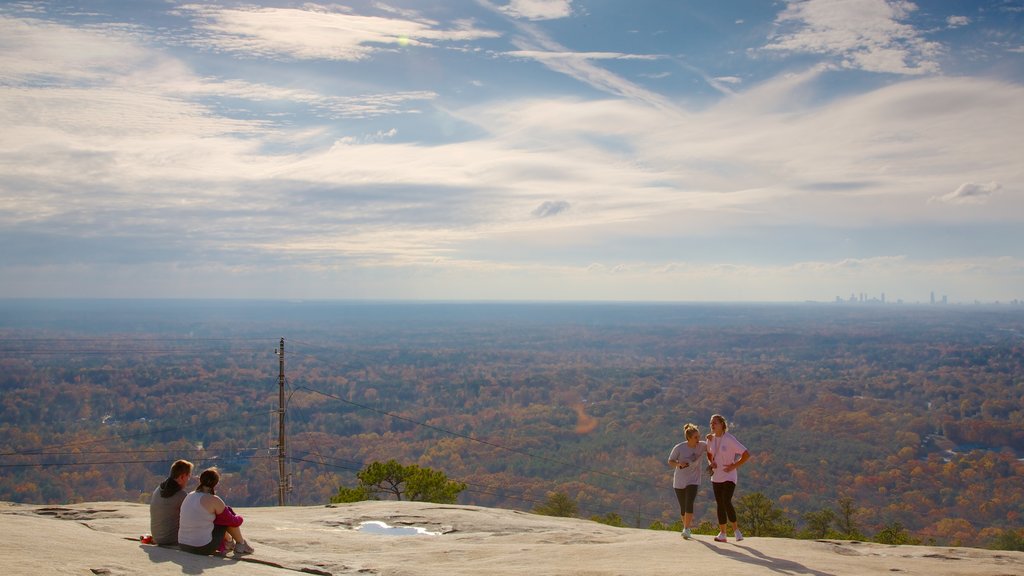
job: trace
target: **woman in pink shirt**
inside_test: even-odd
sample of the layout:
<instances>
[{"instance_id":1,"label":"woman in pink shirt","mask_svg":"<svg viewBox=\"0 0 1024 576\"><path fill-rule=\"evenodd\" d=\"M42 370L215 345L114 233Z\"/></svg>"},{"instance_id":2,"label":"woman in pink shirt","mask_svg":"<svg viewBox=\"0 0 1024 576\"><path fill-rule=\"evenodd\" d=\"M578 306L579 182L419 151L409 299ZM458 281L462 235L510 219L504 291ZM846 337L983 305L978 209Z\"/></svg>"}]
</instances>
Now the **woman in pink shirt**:
<instances>
[{"instance_id":1,"label":"woman in pink shirt","mask_svg":"<svg viewBox=\"0 0 1024 576\"><path fill-rule=\"evenodd\" d=\"M719 534L715 537L715 541L726 542L727 522L731 523L736 541L743 541L743 536L738 527L736 512L732 500L738 478L737 469L750 458L749 452L732 434L728 433L728 425L723 416L716 414L711 417L710 424L712 431L707 437L709 467L712 473L712 484L717 506L717 514L720 530Z\"/></svg>"}]
</instances>

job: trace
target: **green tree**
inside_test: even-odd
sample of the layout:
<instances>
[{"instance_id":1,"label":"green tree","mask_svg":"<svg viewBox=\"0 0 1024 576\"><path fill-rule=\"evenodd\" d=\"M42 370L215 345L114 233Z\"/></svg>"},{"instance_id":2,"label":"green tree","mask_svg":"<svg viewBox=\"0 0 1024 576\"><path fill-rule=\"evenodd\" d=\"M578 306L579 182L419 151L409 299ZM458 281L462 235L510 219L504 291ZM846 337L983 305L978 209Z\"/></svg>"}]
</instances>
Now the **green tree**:
<instances>
[{"instance_id":1,"label":"green tree","mask_svg":"<svg viewBox=\"0 0 1024 576\"><path fill-rule=\"evenodd\" d=\"M393 459L383 463L375 461L356 474L360 484L355 487L341 487L331 501L336 503L353 502L372 499L377 500L382 493L400 501L406 500L442 503L455 503L459 494L468 487L465 483L451 480L442 472L414 465L404 466Z\"/></svg>"},{"instance_id":2,"label":"green tree","mask_svg":"<svg viewBox=\"0 0 1024 576\"><path fill-rule=\"evenodd\" d=\"M912 538L903 525L899 521L894 521L889 523L879 532L875 536L874 541L879 543L893 545L920 544L919 540Z\"/></svg>"},{"instance_id":3,"label":"green tree","mask_svg":"<svg viewBox=\"0 0 1024 576\"><path fill-rule=\"evenodd\" d=\"M696 528L692 529L692 534L712 535L716 534L719 528L710 521L706 520L702 520ZM681 530L681 522L679 522L680 528Z\"/></svg>"},{"instance_id":4,"label":"green tree","mask_svg":"<svg viewBox=\"0 0 1024 576\"><path fill-rule=\"evenodd\" d=\"M558 492L552 492L548 494L546 502L535 507L534 512L542 515L560 517L575 517L578 510L578 506L576 502L569 498L566 494Z\"/></svg>"},{"instance_id":5,"label":"green tree","mask_svg":"<svg viewBox=\"0 0 1024 576\"><path fill-rule=\"evenodd\" d=\"M849 496L842 496L837 500L838 508L838 512L835 519L835 523L837 531L841 537L856 540L863 540L864 537L856 523L855 518L857 511L855 507L853 498Z\"/></svg>"},{"instance_id":6,"label":"green tree","mask_svg":"<svg viewBox=\"0 0 1024 576\"><path fill-rule=\"evenodd\" d=\"M1006 529L997 535L988 548L997 550L1024 551L1024 531L1010 529Z\"/></svg>"},{"instance_id":7,"label":"green tree","mask_svg":"<svg viewBox=\"0 0 1024 576\"><path fill-rule=\"evenodd\" d=\"M467 488L467 483L449 480L444 472L415 466L408 467L412 469L406 476L406 495L409 500L451 504L456 502L459 494Z\"/></svg>"},{"instance_id":8,"label":"green tree","mask_svg":"<svg viewBox=\"0 0 1024 576\"><path fill-rule=\"evenodd\" d=\"M339 488L338 493L329 500L333 503L351 503L369 500L373 500L377 499L364 486L357 486L353 488L343 487Z\"/></svg>"},{"instance_id":9,"label":"green tree","mask_svg":"<svg viewBox=\"0 0 1024 576\"><path fill-rule=\"evenodd\" d=\"M833 534L832 525L836 518L836 514L833 510L825 508L818 511L805 513L803 517L808 527L801 533L800 537L811 539L825 538Z\"/></svg>"},{"instance_id":10,"label":"green tree","mask_svg":"<svg viewBox=\"0 0 1024 576\"><path fill-rule=\"evenodd\" d=\"M652 530L675 531L681 531L683 527L683 524L681 520L677 520L671 524L666 524L659 520L655 520L648 528Z\"/></svg>"},{"instance_id":11,"label":"green tree","mask_svg":"<svg viewBox=\"0 0 1024 576\"><path fill-rule=\"evenodd\" d=\"M614 512L610 512L604 515L595 515L591 516L590 520L607 525L618 527L624 527L625 525L620 515Z\"/></svg>"},{"instance_id":12,"label":"green tree","mask_svg":"<svg viewBox=\"0 0 1024 576\"><path fill-rule=\"evenodd\" d=\"M795 531L792 521L787 518L782 510L776 507L774 503L761 492L755 492L741 497L736 504L737 515L741 529L749 535L756 536L791 537Z\"/></svg>"}]
</instances>

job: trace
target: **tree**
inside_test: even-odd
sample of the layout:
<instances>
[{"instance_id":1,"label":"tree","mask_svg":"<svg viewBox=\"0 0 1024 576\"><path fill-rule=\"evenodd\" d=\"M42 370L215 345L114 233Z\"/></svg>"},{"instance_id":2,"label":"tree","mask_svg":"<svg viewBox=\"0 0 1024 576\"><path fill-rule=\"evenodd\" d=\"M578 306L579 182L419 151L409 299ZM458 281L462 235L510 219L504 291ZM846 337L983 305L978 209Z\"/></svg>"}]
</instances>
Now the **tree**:
<instances>
[{"instance_id":1,"label":"tree","mask_svg":"<svg viewBox=\"0 0 1024 576\"><path fill-rule=\"evenodd\" d=\"M404 466L393 459L383 463L373 462L357 473L359 484L355 487L340 487L338 492L330 501L337 503L355 502L372 499L377 500L382 493L392 496L397 500L405 500L441 503L455 503L459 494L468 487L465 483L451 480L442 472L414 465Z\"/></svg>"},{"instance_id":2,"label":"tree","mask_svg":"<svg viewBox=\"0 0 1024 576\"><path fill-rule=\"evenodd\" d=\"M613 512L609 512L604 515L595 515L591 516L590 520L600 523L616 527L626 527L620 515Z\"/></svg>"},{"instance_id":3,"label":"tree","mask_svg":"<svg viewBox=\"0 0 1024 576\"><path fill-rule=\"evenodd\" d=\"M329 500L333 503L351 503L376 499L365 487L361 486L350 488L344 486L339 488L338 493Z\"/></svg>"},{"instance_id":4,"label":"tree","mask_svg":"<svg viewBox=\"0 0 1024 576\"><path fill-rule=\"evenodd\" d=\"M836 517L835 513L830 509L825 508L818 511L810 512L804 514L804 519L807 524L807 528L801 536L813 539L828 537L832 532L832 525Z\"/></svg>"},{"instance_id":5,"label":"tree","mask_svg":"<svg viewBox=\"0 0 1024 576\"><path fill-rule=\"evenodd\" d=\"M422 468L414 465L406 478L406 493L409 500L452 504L456 502L459 494L467 488L467 483L449 480L445 473L427 468Z\"/></svg>"},{"instance_id":6,"label":"tree","mask_svg":"<svg viewBox=\"0 0 1024 576\"><path fill-rule=\"evenodd\" d=\"M896 520L887 524L874 538L875 542L892 545L919 544L919 540L912 538L902 524Z\"/></svg>"},{"instance_id":7,"label":"tree","mask_svg":"<svg viewBox=\"0 0 1024 576\"><path fill-rule=\"evenodd\" d=\"M542 515L560 517L575 517L578 511L578 507L577 503L569 498L566 494L558 492L550 492L546 502L535 507L534 512Z\"/></svg>"},{"instance_id":8,"label":"tree","mask_svg":"<svg viewBox=\"0 0 1024 576\"><path fill-rule=\"evenodd\" d=\"M996 550L1003 550L1020 551L1024 552L1024 530L1005 529L994 539L989 547Z\"/></svg>"},{"instance_id":9,"label":"tree","mask_svg":"<svg viewBox=\"0 0 1024 576\"><path fill-rule=\"evenodd\" d=\"M774 503L761 492L756 492L742 496L736 504L737 514L741 528L751 536L764 536L787 537L792 536L794 529L792 521L785 517L784 512L780 509L775 507Z\"/></svg>"},{"instance_id":10,"label":"tree","mask_svg":"<svg viewBox=\"0 0 1024 576\"><path fill-rule=\"evenodd\" d=\"M854 518L857 514L853 498L849 496L842 496L837 500L838 508L838 513L835 522L837 530L843 538L859 540L864 538Z\"/></svg>"}]
</instances>

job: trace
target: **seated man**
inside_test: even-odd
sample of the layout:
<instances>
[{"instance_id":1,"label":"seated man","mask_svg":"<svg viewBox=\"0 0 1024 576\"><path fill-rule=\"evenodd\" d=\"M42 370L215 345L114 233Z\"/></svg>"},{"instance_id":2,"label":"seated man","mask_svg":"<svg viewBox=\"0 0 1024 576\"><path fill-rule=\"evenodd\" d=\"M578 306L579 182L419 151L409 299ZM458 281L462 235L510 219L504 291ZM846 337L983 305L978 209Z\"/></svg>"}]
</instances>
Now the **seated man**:
<instances>
[{"instance_id":1,"label":"seated man","mask_svg":"<svg viewBox=\"0 0 1024 576\"><path fill-rule=\"evenodd\" d=\"M153 492L150 504L151 532L155 543L159 545L177 545L180 513L181 506L187 494L185 489L192 475L193 464L185 460L176 460L170 468L170 476L161 483Z\"/></svg>"}]
</instances>

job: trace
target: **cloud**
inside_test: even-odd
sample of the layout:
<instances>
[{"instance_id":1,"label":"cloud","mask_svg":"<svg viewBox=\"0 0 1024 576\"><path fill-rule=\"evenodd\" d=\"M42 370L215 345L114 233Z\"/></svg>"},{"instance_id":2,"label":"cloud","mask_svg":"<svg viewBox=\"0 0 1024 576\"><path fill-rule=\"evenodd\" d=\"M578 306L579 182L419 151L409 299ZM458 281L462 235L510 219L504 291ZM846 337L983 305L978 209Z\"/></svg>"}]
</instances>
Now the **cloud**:
<instances>
[{"instance_id":1,"label":"cloud","mask_svg":"<svg viewBox=\"0 0 1024 576\"><path fill-rule=\"evenodd\" d=\"M569 210L571 206L569 202L563 201L545 201L533 210L531 214L539 218L545 218L552 217L565 212Z\"/></svg>"},{"instance_id":2,"label":"cloud","mask_svg":"<svg viewBox=\"0 0 1024 576\"><path fill-rule=\"evenodd\" d=\"M438 22L426 19L412 19L406 14L401 17L364 16L350 13L341 8L330 9L308 4L306 9L280 8L224 8L219 6L193 4L183 6L178 10L195 18L195 28L200 32L194 43L224 51L242 54L252 57L355 61L364 59L376 52L414 46L427 47L439 42L463 41L497 37L497 32L474 28L470 22L461 19L453 28L440 28Z\"/></svg>"},{"instance_id":3,"label":"cloud","mask_svg":"<svg viewBox=\"0 0 1024 576\"><path fill-rule=\"evenodd\" d=\"M965 16L949 16L947 19L947 24L950 28L954 28L968 25L971 21L969 17Z\"/></svg>"},{"instance_id":4,"label":"cloud","mask_svg":"<svg viewBox=\"0 0 1024 576\"><path fill-rule=\"evenodd\" d=\"M530 50L520 50L518 51L508 51L503 54L508 56L525 58L540 61L571 60L585 61L588 60L646 60L651 61L663 58L662 56L654 55L643 55L629 54L614 52L565 52Z\"/></svg>"},{"instance_id":5,"label":"cloud","mask_svg":"<svg viewBox=\"0 0 1024 576\"><path fill-rule=\"evenodd\" d=\"M988 202L990 198L1001 190L1002 186L996 182L990 182L985 184L973 183L963 183L955 190L945 195L932 197L930 201L952 204L982 204Z\"/></svg>"},{"instance_id":6,"label":"cloud","mask_svg":"<svg viewBox=\"0 0 1024 576\"><path fill-rule=\"evenodd\" d=\"M649 90L592 63L593 59L638 60L654 60L661 57L654 55L633 55L609 52L595 53L569 51L563 46L552 40L535 26L520 23L519 28L526 34L512 39L512 43L520 50L505 52L514 57L527 57L535 60L555 72L560 73L586 84L598 90L620 97L645 103L668 113L674 113L678 111L675 104L660 94Z\"/></svg>"},{"instance_id":7,"label":"cloud","mask_svg":"<svg viewBox=\"0 0 1024 576\"><path fill-rule=\"evenodd\" d=\"M572 12L572 0L512 0L507 4L499 9L511 17L531 20L549 20L563 18L570 16Z\"/></svg>"},{"instance_id":8,"label":"cloud","mask_svg":"<svg viewBox=\"0 0 1024 576\"><path fill-rule=\"evenodd\" d=\"M834 57L838 65L845 68L877 72L913 75L939 72L939 68L936 58L942 49L940 44L928 41L912 26L900 22L917 8L914 4L901 0L847 0L841 3L830 0L789 0L787 7L775 18L778 31L763 49L782 53L817 54Z\"/></svg>"},{"instance_id":9,"label":"cloud","mask_svg":"<svg viewBox=\"0 0 1024 576\"><path fill-rule=\"evenodd\" d=\"M196 79L195 83L179 85L178 90L192 97L208 96L220 99L225 98L237 98L256 103L261 102L276 102L292 106L304 106L322 116L333 119L346 118L370 118L388 115L418 113L422 110L411 104L417 102L428 102L437 99L437 93L432 91L403 91L352 96L337 96L291 87L281 87L260 83L253 83L237 80L228 80Z\"/></svg>"}]
</instances>

